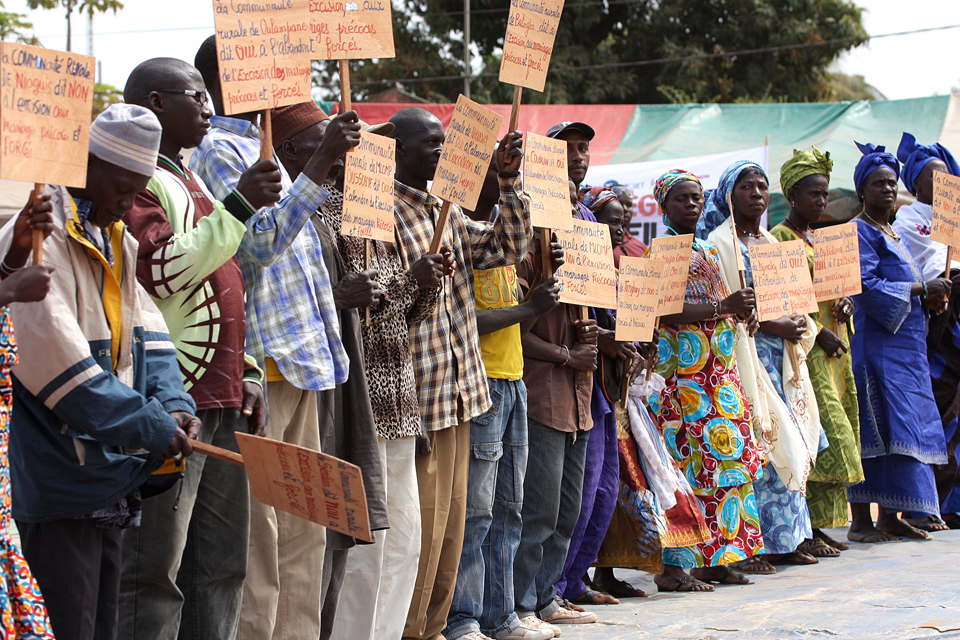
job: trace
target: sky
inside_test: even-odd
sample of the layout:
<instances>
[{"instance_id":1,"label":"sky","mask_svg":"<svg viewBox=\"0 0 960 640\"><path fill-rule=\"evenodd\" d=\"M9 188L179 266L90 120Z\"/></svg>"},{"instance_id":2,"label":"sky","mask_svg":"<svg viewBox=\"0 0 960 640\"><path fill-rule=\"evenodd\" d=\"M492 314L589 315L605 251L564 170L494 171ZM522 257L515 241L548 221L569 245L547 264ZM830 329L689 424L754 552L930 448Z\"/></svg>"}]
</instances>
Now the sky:
<instances>
[{"instance_id":1,"label":"sky","mask_svg":"<svg viewBox=\"0 0 960 640\"><path fill-rule=\"evenodd\" d=\"M125 7L116 14L97 14L94 19L94 54L102 64L102 81L122 89L129 72L140 62L153 57L176 57L191 62L201 42L213 32L213 9L210 0L124 0ZM844 73L861 75L891 100L948 94L953 87L960 87L960 58L957 54L960 28L911 35L879 38L842 56L834 66ZM856 4L864 9L864 23L868 33L874 35L960 24L960 0L859 0ZM62 10L30 10L25 0L5 0L5 11L26 13L44 47L65 49L66 24ZM73 16L73 51L88 53L87 18Z\"/></svg>"}]
</instances>

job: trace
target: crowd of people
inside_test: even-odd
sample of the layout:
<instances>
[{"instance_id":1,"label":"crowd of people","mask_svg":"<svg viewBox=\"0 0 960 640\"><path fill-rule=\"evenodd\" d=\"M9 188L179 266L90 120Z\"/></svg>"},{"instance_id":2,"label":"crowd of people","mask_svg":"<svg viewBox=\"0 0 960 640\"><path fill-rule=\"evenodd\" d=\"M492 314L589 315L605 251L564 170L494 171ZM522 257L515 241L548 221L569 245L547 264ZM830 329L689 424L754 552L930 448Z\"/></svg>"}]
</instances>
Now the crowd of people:
<instances>
[{"instance_id":1,"label":"crowd of people","mask_svg":"<svg viewBox=\"0 0 960 640\"><path fill-rule=\"evenodd\" d=\"M946 248L930 239L934 170L960 175L950 151L904 134L896 156L867 143L854 170L862 293L820 304L817 313L758 320L749 247L789 240L802 240L813 275L814 226L825 212L833 161L818 149L796 151L779 172L790 214L769 232L760 224L771 194L766 170L749 160L731 164L711 192L683 168L667 171L654 186L668 235L693 235L683 311L663 318L651 344L616 340L616 311L560 303L561 246L532 227L521 175L523 133L509 131L495 149L475 211L452 206L437 254L429 251L443 203L428 192L445 140L442 122L423 108L402 108L386 123L363 123L353 110L329 118L313 101L272 110L273 159L262 159L258 113L224 115L214 37L202 44L193 65L170 57L145 60L127 79L123 99L92 122L85 188L51 186L0 231L0 457L10 456L0 475L2 545L12 567L0 605L8 637L78 640L148 639L543 640L561 635L563 625L597 621L584 607L646 594L615 576L616 568L645 568L660 591L699 592L750 582L784 564L814 564L850 548L825 531L849 525L848 540L865 544L928 536L929 531L960 527L956 459L960 337ZM236 452L241 431L332 454L361 468L373 543L357 540L252 499L243 469L193 452L196 440ZM361 130L396 140L395 243L343 235L344 155L359 143ZM561 122L544 133L566 143L572 217L609 225L615 258L649 254L627 229L634 202L626 186L585 184L594 129L583 122ZM43 265L27 266L36 231L45 234ZM899 180L917 200L895 212ZM11 515L21 536L22 557L12 539Z\"/></svg>"}]
</instances>

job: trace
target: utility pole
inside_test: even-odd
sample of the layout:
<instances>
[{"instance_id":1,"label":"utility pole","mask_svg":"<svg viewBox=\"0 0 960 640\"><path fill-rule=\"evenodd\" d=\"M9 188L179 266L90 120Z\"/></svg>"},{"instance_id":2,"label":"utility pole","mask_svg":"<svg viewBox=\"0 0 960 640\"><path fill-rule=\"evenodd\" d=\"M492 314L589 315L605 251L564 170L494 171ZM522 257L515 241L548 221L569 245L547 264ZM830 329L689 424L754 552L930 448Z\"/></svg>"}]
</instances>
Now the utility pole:
<instances>
[{"instance_id":1,"label":"utility pole","mask_svg":"<svg viewBox=\"0 0 960 640\"><path fill-rule=\"evenodd\" d=\"M94 43L93 13L91 10L88 14L88 36L87 51L87 55L92 56L94 55L94 48L93 41Z\"/></svg>"},{"instance_id":2,"label":"utility pole","mask_svg":"<svg viewBox=\"0 0 960 640\"><path fill-rule=\"evenodd\" d=\"M471 65L470 44L471 40L470 31L470 0L464 0L464 63L465 67L464 74L464 95L469 99L471 95L470 83Z\"/></svg>"}]
</instances>

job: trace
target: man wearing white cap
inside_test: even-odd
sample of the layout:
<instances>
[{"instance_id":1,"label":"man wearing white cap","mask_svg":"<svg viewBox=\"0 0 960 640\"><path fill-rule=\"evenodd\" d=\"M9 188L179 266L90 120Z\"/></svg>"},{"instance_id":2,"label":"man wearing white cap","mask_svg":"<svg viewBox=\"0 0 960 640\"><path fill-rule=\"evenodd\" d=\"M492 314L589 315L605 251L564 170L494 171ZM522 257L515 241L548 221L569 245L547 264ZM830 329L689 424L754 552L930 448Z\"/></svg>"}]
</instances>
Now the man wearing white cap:
<instances>
[{"instance_id":1,"label":"man wearing white cap","mask_svg":"<svg viewBox=\"0 0 960 640\"><path fill-rule=\"evenodd\" d=\"M199 427L193 399L184 391L174 348L160 312L135 279L137 244L121 221L154 172L162 129L156 117L143 107L122 104L110 106L91 126L86 187L80 189L49 186L55 229L45 243L44 261L55 267L49 295L41 302L11 306L21 361L13 368L14 396L10 458L14 492L12 512L20 532L24 553L43 592L55 637L68 640L111 640L117 637L117 606L120 571L121 529L140 525L141 486L165 459L193 453L189 440ZM13 220L0 233L0 247L10 245Z\"/></svg>"}]
</instances>

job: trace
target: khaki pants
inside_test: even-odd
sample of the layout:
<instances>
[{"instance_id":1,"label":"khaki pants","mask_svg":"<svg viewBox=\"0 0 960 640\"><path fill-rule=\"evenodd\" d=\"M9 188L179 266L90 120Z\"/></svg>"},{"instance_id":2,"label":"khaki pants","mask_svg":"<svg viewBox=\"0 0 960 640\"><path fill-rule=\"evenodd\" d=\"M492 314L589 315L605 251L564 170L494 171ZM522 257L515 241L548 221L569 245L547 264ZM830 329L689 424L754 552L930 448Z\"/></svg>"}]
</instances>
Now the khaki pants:
<instances>
[{"instance_id":1,"label":"khaki pants","mask_svg":"<svg viewBox=\"0 0 960 640\"><path fill-rule=\"evenodd\" d=\"M323 559L325 548L325 528L306 520L257 502L251 496L250 511L250 538L247 574L244 582L238 640L298 640L319 638L320 630L320 601ZM267 382L270 416L265 437L320 451L316 392L300 390L285 381Z\"/></svg>"},{"instance_id":2,"label":"khaki pants","mask_svg":"<svg viewBox=\"0 0 960 640\"><path fill-rule=\"evenodd\" d=\"M424 640L441 640L454 594L464 535L470 449L470 421L438 431L430 432L431 453L416 460L422 523L421 550L417 579L403 637Z\"/></svg>"}]
</instances>

